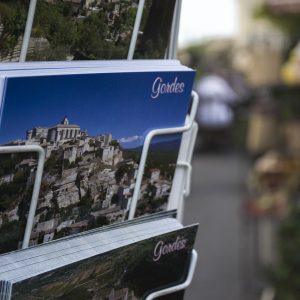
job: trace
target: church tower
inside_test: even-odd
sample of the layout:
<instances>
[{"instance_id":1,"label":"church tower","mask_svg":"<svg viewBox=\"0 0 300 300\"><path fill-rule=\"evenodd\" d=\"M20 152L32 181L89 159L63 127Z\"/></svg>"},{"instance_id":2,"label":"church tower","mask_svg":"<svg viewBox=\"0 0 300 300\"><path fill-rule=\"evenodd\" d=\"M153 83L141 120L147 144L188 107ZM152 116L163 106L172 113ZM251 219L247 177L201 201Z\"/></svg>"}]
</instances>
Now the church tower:
<instances>
[{"instance_id":1,"label":"church tower","mask_svg":"<svg viewBox=\"0 0 300 300\"><path fill-rule=\"evenodd\" d=\"M65 116L61 123L63 125L69 125L69 121L66 115Z\"/></svg>"}]
</instances>

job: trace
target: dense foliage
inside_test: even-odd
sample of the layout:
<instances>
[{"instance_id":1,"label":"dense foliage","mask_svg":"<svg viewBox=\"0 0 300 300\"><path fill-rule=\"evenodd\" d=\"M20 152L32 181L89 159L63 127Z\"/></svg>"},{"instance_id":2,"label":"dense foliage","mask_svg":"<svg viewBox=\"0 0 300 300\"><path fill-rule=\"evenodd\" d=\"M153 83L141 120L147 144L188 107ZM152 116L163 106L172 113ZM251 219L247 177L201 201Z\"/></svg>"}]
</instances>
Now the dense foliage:
<instances>
[{"instance_id":1,"label":"dense foliage","mask_svg":"<svg viewBox=\"0 0 300 300\"><path fill-rule=\"evenodd\" d=\"M126 57L130 38L130 30L132 30L135 18L136 9L130 5L135 1L123 1L119 13L112 24L110 23L111 13L113 9L113 3L101 3L101 9L92 13L82 6L61 0L57 0L53 3L41 0L37 2L35 17L31 37L44 39L44 45L41 47L33 47L33 51L29 51L28 60L64 60L68 58L83 59L101 59L122 58ZM0 35L0 56L4 57L12 53L24 32L29 1L19 0L12 1L2 1L0 5L0 20L3 26L3 31ZM125 38L121 38L121 33L126 33Z\"/></svg>"},{"instance_id":2,"label":"dense foliage","mask_svg":"<svg viewBox=\"0 0 300 300\"><path fill-rule=\"evenodd\" d=\"M282 223L279 233L279 260L278 265L275 271L272 276L274 285L276 292L276 300L298 300L300 293L300 233L300 208L295 208L291 213L287 219Z\"/></svg>"},{"instance_id":3,"label":"dense foliage","mask_svg":"<svg viewBox=\"0 0 300 300\"><path fill-rule=\"evenodd\" d=\"M4 30L0 34L0 59L10 54L17 44L20 36L23 34L25 26L26 21L27 13L28 0L4 0L0 2L0 20L2 24Z\"/></svg>"}]
</instances>

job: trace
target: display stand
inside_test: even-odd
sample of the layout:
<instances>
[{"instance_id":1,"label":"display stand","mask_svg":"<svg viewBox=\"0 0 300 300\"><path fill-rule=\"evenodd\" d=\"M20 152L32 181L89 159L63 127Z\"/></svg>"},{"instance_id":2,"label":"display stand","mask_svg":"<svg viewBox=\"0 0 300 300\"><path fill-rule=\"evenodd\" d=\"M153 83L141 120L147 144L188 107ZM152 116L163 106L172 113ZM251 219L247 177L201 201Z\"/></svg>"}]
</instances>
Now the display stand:
<instances>
[{"instance_id":1,"label":"display stand","mask_svg":"<svg viewBox=\"0 0 300 300\"><path fill-rule=\"evenodd\" d=\"M186 119L186 124L180 127L156 129L149 132L146 137L144 143L136 180L133 196L129 212L129 219L133 219L135 215L138 200L148 154L150 145L152 140L155 136L172 134L183 133L178 159L171 192L168 205L168 209L177 209L177 219L182 220L183 215L184 199L190 194L191 170L192 172L191 160L198 128L194 120L198 105L198 97L196 93L192 91L192 103L190 115ZM29 212L22 247L23 250L29 246L30 235L32 230L42 178L45 159L45 153L42 147L35 145L24 145L20 146L0 146L0 154L25 153L37 153L38 157L38 162ZM190 285L193 277L197 261L197 252L193 249L191 256L190 264L186 278L184 282L178 285L157 291L147 296L146 300L150 300L185 289Z\"/></svg>"},{"instance_id":2,"label":"display stand","mask_svg":"<svg viewBox=\"0 0 300 300\"><path fill-rule=\"evenodd\" d=\"M192 91L192 102L190 114L187 116L185 125L181 127L155 129L149 132L146 137L144 142L134 190L129 212L129 220L134 218L138 201L147 158L152 139L156 136L183 133L178 159L171 192L168 205L168 209L177 209L177 219L182 220L183 215L184 199L190 194L191 170L192 172L191 160L198 128L194 121L198 105L198 95ZM23 153L37 153L38 157L38 162L31 202L22 247L23 250L29 246L30 236L32 231L35 213L37 206L38 197L41 185L43 171L45 159L45 153L42 147L35 145L24 145L20 146L0 146L0 154ZM197 260L197 252L193 250L189 269L187 277L184 283L165 289L153 293L146 298L148 300L184 289L190 284L193 276Z\"/></svg>"},{"instance_id":3,"label":"display stand","mask_svg":"<svg viewBox=\"0 0 300 300\"><path fill-rule=\"evenodd\" d=\"M197 126L194 121L198 105L198 95L194 92L192 92L192 100L191 111L189 115L186 119L186 123L183 127L164 128L152 130L147 135L144 141L143 147L132 198L129 211L129 220L134 218L139 197L148 154L152 139L157 136L184 133L179 153L174 180L168 205L168 210L177 209L178 213L178 218L181 219L183 214L183 204L182 206L183 199L189 195L190 188L191 166L191 159L197 130ZM34 186L26 228L22 248L27 248L29 244L30 236L32 229L41 183L45 158L45 154L43 149L41 146L33 145L24 145L20 146L0 146L0 154L17 153L27 153L29 152L38 154L38 164L35 179ZM183 172L179 170L184 168Z\"/></svg>"},{"instance_id":4,"label":"display stand","mask_svg":"<svg viewBox=\"0 0 300 300\"><path fill-rule=\"evenodd\" d=\"M191 162L196 139L198 130L198 124L194 121L192 125L191 129L184 133L183 132L176 170L173 179L173 183L170 195L168 208L169 210L176 209L178 210L177 218L181 223L183 219L184 209L184 204L185 198L189 197L190 191L191 179L192 171L192 167Z\"/></svg>"},{"instance_id":5,"label":"display stand","mask_svg":"<svg viewBox=\"0 0 300 300\"><path fill-rule=\"evenodd\" d=\"M146 137L144 142L133 195L130 205L129 216L129 220L134 218L139 197L143 177L149 149L152 139L156 136L182 133L182 138L171 191L167 208L168 210L177 209L177 217L181 222L183 217L184 201L190 192L191 173L192 169L191 162L194 147L198 129L198 125L194 121L198 106L198 95L193 91L192 94L192 103L190 113L186 118L185 126L180 127L156 129L149 132ZM39 146L27 145L23 146L8 146L0 147L0 154L34 152L38 154L38 163L29 213L22 245L22 249L28 247L34 219L42 177L43 170L45 159L45 154L43 148ZM189 286L192 281L197 261L197 253L194 249L191 254L190 264L185 281L178 285L154 292L147 296L146 300L150 300L185 289ZM179 30L179 23L181 11L181 0L177 0L175 7L170 38L169 46L165 56L168 59L175 59L177 55L178 34ZM37 0L31 0L30 2L27 20L20 57L20 61L25 61L29 43ZM145 0L139 0L138 8L132 33L127 58L129 60L133 59L144 8Z\"/></svg>"}]
</instances>

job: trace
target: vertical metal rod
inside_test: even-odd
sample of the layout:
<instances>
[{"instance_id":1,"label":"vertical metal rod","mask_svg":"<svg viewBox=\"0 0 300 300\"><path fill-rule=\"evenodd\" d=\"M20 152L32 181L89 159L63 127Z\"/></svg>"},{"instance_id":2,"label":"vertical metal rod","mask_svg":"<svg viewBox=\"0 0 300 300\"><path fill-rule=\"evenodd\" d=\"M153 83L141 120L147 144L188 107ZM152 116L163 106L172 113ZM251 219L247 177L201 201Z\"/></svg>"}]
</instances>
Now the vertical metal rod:
<instances>
[{"instance_id":1,"label":"vertical metal rod","mask_svg":"<svg viewBox=\"0 0 300 300\"><path fill-rule=\"evenodd\" d=\"M173 14L171 30L169 40L169 44L166 53L165 52L166 59L172 59L172 52L174 40L174 35L176 20L177 10L178 0L176 0Z\"/></svg>"},{"instance_id":2,"label":"vertical metal rod","mask_svg":"<svg viewBox=\"0 0 300 300\"><path fill-rule=\"evenodd\" d=\"M178 39L180 22L181 10L182 4L182 0L177 0L175 6L174 15L173 19L172 26L170 41L169 45L168 58L171 59L176 59L177 55Z\"/></svg>"},{"instance_id":3,"label":"vertical metal rod","mask_svg":"<svg viewBox=\"0 0 300 300\"><path fill-rule=\"evenodd\" d=\"M26 25L24 34L23 39L20 56L19 60L20 62L24 62L26 59L28 49L29 45L30 39L33 23L35 12L37 1L38 0L31 0L29 6L29 8L27 16Z\"/></svg>"},{"instance_id":4,"label":"vertical metal rod","mask_svg":"<svg viewBox=\"0 0 300 300\"><path fill-rule=\"evenodd\" d=\"M170 198L168 209L177 209L177 219L181 222L183 222L184 209L185 199L189 196L191 184L191 176L192 168L191 161L196 139L198 130L198 125L195 121L192 128L187 132L182 135L186 135L187 141L187 147L183 147L183 153L178 154L182 160L177 162L178 167L175 172ZM177 182L177 186L173 185Z\"/></svg>"},{"instance_id":5,"label":"vertical metal rod","mask_svg":"<svg viewBox=\"0 0 300 300\"><path fill-rule=\"evenodd\" d=\"M138 6L134 27L132 32L130 44L127 57L128 60L132 60L134 55L136 45L139 31L142 18L145 1L146 0L140 0Z\"/></svg>"},{"instance_id":6,"label":"vertical metal rod","mask_svg":"<svg viewBox=\"0 0 300 300\"><path fill-rule=\"evenodd\" d=\"M32 198L26 226L26 228L23 241L22 246L23 249L28 247L29 246L30 238L32 232L34 219L37 206L38 199L42 180L43 171L45 158L45 154L43 149L38 150L38 164L35 181L33 189Z\"/></svg>"}]
</instances>

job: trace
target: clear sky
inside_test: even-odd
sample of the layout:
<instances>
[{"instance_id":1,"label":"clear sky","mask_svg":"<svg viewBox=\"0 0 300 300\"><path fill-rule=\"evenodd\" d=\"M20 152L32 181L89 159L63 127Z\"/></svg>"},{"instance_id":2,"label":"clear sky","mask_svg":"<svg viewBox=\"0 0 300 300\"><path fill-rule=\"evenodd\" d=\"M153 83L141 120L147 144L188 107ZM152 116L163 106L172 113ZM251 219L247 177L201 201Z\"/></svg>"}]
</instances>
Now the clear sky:
<instances>
[{"instance_id":1,"label":"clear sky","mask_svg":"<svg viewBox=\"0 0 300 300\"><path fill-rule=\"evenodd\" d=\"M214 37L233 37L237 30L237 9L238 0L182 0L182 8L180 29L179 38L179 47L183 47L189 44L199 41L199 40Z\"/></svg>"}]
</instances>

